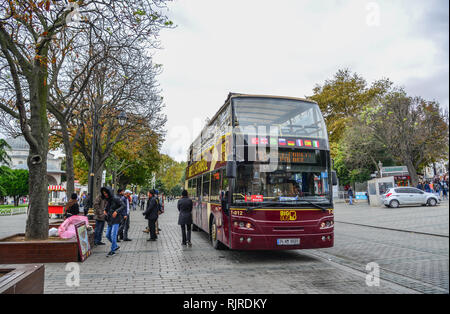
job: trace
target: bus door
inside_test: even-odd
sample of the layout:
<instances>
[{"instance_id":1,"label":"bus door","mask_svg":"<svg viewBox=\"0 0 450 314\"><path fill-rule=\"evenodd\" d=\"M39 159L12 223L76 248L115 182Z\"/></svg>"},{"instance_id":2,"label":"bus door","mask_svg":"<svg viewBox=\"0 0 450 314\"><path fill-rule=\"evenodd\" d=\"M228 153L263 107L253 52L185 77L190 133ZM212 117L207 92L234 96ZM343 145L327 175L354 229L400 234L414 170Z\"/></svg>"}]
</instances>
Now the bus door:
<instances>
[{"instance_id":1,"label":"bus door","mask_svg":"<svg viewBox=\"0 0 450 314\"><path fill-rule=\"evenodd\" d=\"M197 200L195 208L194 207L195 213L195 219L196 217L195 223L197 226L198 227L202 228L202 223L201 225L202 219L201 220L202 214L202 204L203 200L202 195L202 176L198 177L196 181L197 185L196 190L196 196Z\"/></svg>"}]
</instances>

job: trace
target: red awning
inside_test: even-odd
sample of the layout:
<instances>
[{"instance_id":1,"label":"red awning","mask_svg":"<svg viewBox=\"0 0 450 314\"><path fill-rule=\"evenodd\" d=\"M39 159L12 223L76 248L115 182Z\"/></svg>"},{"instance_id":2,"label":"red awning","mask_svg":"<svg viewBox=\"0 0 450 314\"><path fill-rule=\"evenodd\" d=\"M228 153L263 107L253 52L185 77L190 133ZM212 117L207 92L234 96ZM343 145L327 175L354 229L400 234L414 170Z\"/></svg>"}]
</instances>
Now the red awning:
<instances>
[{"instance_id":1,"label":"red awning","mask_svg":"<svg viewBox=\"0 0 450 314\"><path fill-rule=\"evenodd\" d=\"M50 185L49 187L48 185L48 189L49 193L51 191L66 191L65 188L60 185Z\"/></svg>"}]
</instances>

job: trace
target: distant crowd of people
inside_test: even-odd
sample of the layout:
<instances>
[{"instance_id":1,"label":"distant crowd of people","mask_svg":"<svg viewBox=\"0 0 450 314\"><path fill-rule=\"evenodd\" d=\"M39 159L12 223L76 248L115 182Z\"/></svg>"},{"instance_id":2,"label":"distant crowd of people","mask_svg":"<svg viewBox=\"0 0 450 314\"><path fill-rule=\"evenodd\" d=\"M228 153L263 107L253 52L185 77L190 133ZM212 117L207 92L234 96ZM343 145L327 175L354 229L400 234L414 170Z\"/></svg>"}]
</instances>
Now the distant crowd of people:
<instances>
[{"instance_id":1,"label":"distant crowd of people","mask_svg":"<svg viewBox=\"0 0 450 314\"><path fill-rule=\"evenodd\" d=\"M111 244L111 248L107 256L114 255L120 247L117 243L124 241L133 241L129 236L131 210L136 211L139 206L143 215L148 221L148 227L142 231L149 234L149 241L157 241L160 230L158 223L158 218L164 211L164 195L159 196L159 192L153 189L148 192L147 196L134 194L129 190L118 189L116 196L109 187L102 187L99 194L93 202L94 216L95 221L94 242L95 245L106 245L102 242L103 230L107 224L106 237ZM179 219L178 222L181 227L182 235L182 245L191 246L191 236L192 212L193 204L186 191L182 191L182 198L178 200ZM85 192L79 199L77 194L74 193L64 207L65 218L82 213L87 217L89 209L89 196ZM165 199L170 202L176 200L174 196L170 196Z\"/></svg>"},{"instance_id":2,"label":"distant crowd of people","mask_svg":"<svg viewBox=\"0 0 450 314\"><path fill-rule=\"evenodd\" d=\"M448 200L449 182L448 174L440 177L438 176L431 180L426 180L420 181L417 187L419 189L429 193L434 193L439 194L439 196L443 199Z\"/></svg>"}]
</instances>

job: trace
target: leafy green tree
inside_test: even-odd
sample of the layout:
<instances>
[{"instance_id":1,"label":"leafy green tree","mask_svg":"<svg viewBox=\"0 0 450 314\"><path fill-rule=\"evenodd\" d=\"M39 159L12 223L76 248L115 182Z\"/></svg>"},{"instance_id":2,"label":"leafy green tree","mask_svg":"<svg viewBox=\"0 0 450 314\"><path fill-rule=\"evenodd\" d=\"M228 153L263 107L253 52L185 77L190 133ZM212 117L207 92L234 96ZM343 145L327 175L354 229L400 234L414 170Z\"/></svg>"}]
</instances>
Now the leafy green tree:
<instances>
[{"instance_id":1,"label":"leafy green tree","mask_svg":"<svg viewBox=\"0 0 450 314\"><path fill-rule=\"evenodd\" d=\"M186 164L185 162L178 162L174 160L168 155L162 155L159 170L157 173L157 179L159 179L166 190L166 193L169 192L178 185L184 186L184 179Z\"/></svg>"},{"instance_id":2,"label":"leafy green tree","mask_svg":"<svg viewBox=\"0 0 450 314\"><path fill-rule=\"evenodd\" d=\"M4 139L0 139L0 163L9 164L10 158L7 153L6 150L8 147L9 149L11 148L8 144Z\"/></svg>"},{"instance_id":3,"label":"leafy green tree","mask_svg":"<svg viewBox=\"0 0 450 314\"><path fill-rule=\"evenodd\" d=\"M169 194L173 196L181 196L183 189L183 187L179 184L177 185L170 190Z\"/></svg>"},{"instance_id":4,"label":"leafy green tree","mask_svg":"<svg viewBox=\"0 0 450 314\"><path fill-rule=\"evenodd\" d=\"M356 118L344 132L340 145L346 166L351 169L350 174L353 174L354 182L363 182L370 179L370 173L376 171L380 172L379 165L380 160L384 166L389 166L393 164L393 160L386 144L380 141L374 135L372 131L360 118Z\"/></svg>"},{"instance_id":5,"label":"leafy green tree","mask_svg":"<svg viewBox=\"0 0 450 314\"><path fill-rule=\"evenodd\" d=\"M3 169L3 173L0 177L0 192L2 197L7 196L12 196L14 199L14 205L18 207L18 202L20 197L29 195L29 174L28 170L20 169L14 169L14 170L7 168L8 169Z\"/></svg>"},{"instance_id":6,"label":"leafy green tree","mask_svg":"<svg viewBox=\"0 0 450 314\"><path fill-rule=\"evenodd\" d=\"M373 137L383 144L396 160L406 166L411 177L411 182L414 186L418 184L418 173L424 165L428 165L443 158L448 158L449 150L449 133L448 112L443 112L438 103L434 101L427 101L419 97L409 97L402 88L395 88L394 90L383 97L381 97L366 107L363 115L363 122L371 129Z\"/></svg>"},{"instance_id":7,"label":"leafy green tree","mask_svg":"<svg viewBox=\"0 0 450 314\"><path fill-rule=\"evenodd\" d=\"M337 146L344 133L345 129L351 125L351 121L359 115L365 106L375 98L385 94L391 88L392 84L388 79L382 79L374 82L369 86L364 78L356 73L352 73L348 68L337 72L332 80L326 80L323 85L317 84L313 90L313 95L308 97L318 103L324 117L327 127L333 156L335 156Z\"/></svg>"},{"instance_id":8,"label":"leafy green tree","mask_svg":"<svg viewBox=\"0 0 450 314\"><path fill-rule=\"evenodd\" d=\"M8 195L7 185L12 174L10 168L6 166L0 166L0 196L2 199Z\"/></svg>"},{"instance_id":9,"label":"leafy green tree","mask_svg":"<svg viewBox=\"0 0 450 314\"><path fill-rule=\"evenodd\" d=\"M21 131L30 148L28 161L30 196L30 203L25 233L26 239L48 239L48 220L47 167L46 158L49 146L49 133L52 125L48 113L52 91L56 88L58 96L64 98L60 112L72 111L64 101L73 101L66 96L76 95L80 86L75 82L67 89L55 83L67 81L68 72L82 77L83 71L79 72L73 68L64 68L64 61L74 50L73 44L80 34L89 34L90 38L97 36L105 41L106 34L114 34L110 40L114 46L124 45L131 42L140 44L135 51L126 56L132 61L137 52L147 50L154 42L159 30L163 27L171 27L173 23L159 13L167 1L137 0L105 1L89 0L52 1L48 0L35 1L27 0L7 1L0 1L0 82L2 89L0 100L0 110L18 122ZM85 104L90 99L86 97L75 100ZM71 23L77 14L80 23ZM62 117L71 120L70 114ZM137 95L138 89L130 91ZM92 88L96 84L87 84ZM115 91L122 92L118 87Z\"/></svg>"},{"instance_id":10,"label":"leafy green tree","mask_svg":"<svg viewBox=\"0 0 450 314\"><path fill-rule=\"evenodd\" d=\"M7 153L6 150L7 148L11 148L10 147L7 142L3 139L0 139L0 164L2 163L8 165L9 165L10 158ZM2 175L3 167L0 167L0 175ZM1 190L0 192L1 194Z\"/></svg>"}]
</instances>

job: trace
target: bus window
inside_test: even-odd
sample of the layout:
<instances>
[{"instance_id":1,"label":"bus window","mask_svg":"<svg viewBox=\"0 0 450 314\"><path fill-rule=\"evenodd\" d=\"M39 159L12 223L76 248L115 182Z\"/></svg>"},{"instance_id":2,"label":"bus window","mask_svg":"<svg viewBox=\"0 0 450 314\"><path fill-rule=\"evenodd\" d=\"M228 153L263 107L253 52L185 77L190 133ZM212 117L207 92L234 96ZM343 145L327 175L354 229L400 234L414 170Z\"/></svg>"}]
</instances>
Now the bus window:
<instances>
[{"instance_id":1,"label":"bus window","mask_svg":"<svg viewBox=\"0 0 450 314\"><path fill-rule=\"evenodd\" d=\"M202 181L202 177L199 177L193 180L196 180L196 189L195 193L197 201L201 202L200 201L201 197Z\"/></svg>"},{"instance_id":2,"label":"bus window","mask_svg":"<svg viewBox=\"0 0 450 314\"><path fill-rule=\"evenodd\" d=\"M220 201L221 178L221 171L216 171L211 174L211 186L210 197L210 201L213 202L219 203Z\"/></svg>"},{"instance_id":3,"label":"bus window","mask_svg":"<svg viewBox=\"0 0 450 314\"><path fill-rule=\"evenodd\" d=\"M209 191L210 185L209 187L210 180L209 176L210 176L209 172L208 174L203 175L203 181L202 198L202 202L209 202Z\"/></svg>"}]
</instances>

